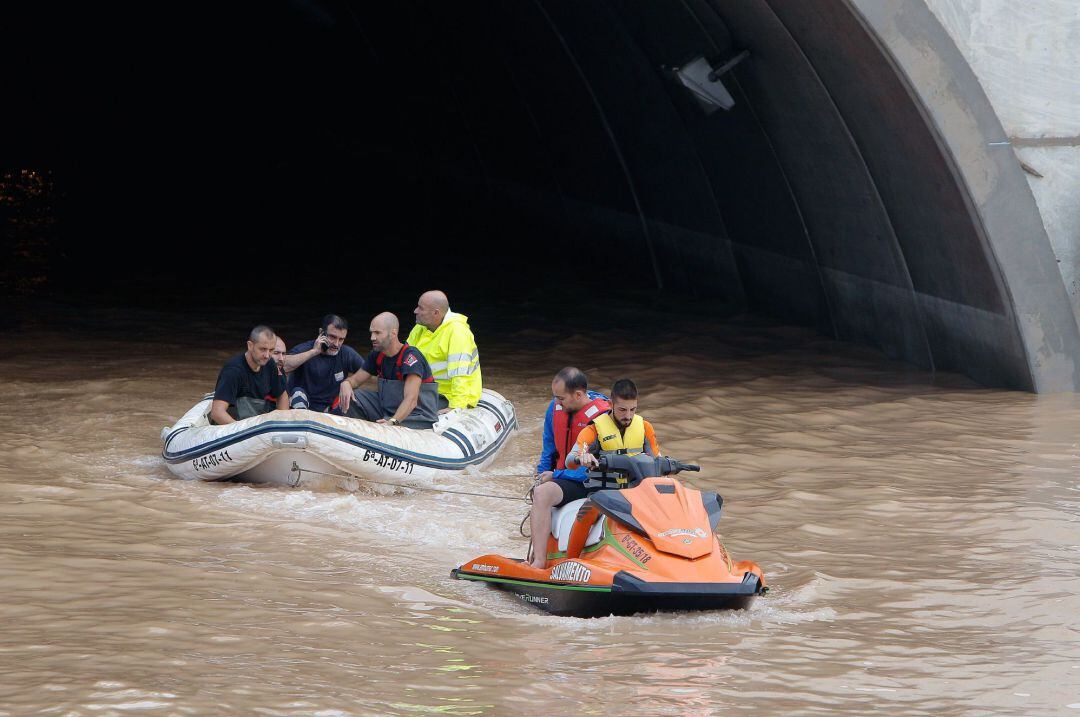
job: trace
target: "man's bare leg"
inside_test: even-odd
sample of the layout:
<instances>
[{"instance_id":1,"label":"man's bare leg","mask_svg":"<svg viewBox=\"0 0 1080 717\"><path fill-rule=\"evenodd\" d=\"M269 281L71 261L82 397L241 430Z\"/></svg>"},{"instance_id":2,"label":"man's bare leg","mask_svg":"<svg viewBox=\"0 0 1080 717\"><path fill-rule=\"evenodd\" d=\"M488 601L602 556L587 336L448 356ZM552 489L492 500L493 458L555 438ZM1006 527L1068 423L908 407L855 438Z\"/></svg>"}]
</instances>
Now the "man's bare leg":
<instances>
[{"instance_id":1,"label":"man's bare leg","mask_svg":"<svg viewBox=\"0 0 1080 717\"><path fill-rule=\"evenodd\" d=\"M551 508L563 500L563 492L559 485L550 481L546 481L537 486L533 492L533 501L530 520L533 555L531 565L536 568L543 569L547 568L547 548L551 527Z\"/></svg>"}]
</instances>

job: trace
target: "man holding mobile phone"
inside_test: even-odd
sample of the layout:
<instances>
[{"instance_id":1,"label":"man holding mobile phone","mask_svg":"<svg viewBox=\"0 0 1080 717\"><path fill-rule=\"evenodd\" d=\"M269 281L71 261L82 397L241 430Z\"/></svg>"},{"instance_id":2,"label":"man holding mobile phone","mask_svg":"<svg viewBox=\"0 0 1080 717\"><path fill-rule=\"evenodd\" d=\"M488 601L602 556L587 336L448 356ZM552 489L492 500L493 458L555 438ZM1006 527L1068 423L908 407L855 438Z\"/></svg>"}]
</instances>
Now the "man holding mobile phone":
<instances>
[{"instance_id":1,"label":"man holding mobile phone","mask_svg":"<svg viewBox=\"0 0 1080 717\"><path fill-rule=\"evenodd\" d=\"M338 398L340 383L349 375L363 366L363 358L353 349L344 344L348 331L348 322L338 315L330 314L323 317L317 337L293 347L285 357L284 368L288 376L288 389L291 409L307 409L320 412L333 411Z\"/></svg>"}]
</instances>

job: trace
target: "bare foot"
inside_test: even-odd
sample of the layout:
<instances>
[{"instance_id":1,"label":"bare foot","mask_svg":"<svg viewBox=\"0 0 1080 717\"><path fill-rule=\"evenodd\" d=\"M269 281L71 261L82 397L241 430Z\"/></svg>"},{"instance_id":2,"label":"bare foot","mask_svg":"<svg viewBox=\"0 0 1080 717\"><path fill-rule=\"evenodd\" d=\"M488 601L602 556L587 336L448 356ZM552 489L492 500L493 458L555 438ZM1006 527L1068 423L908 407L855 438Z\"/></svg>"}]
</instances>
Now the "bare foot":
<instances>
[{"instance_id":1,"label":"bare foot","mask_svg":"<svg viewBox=\"0 0 1080 717\"><path fill-rule=\"evenodd\" d=\"M547 566L546 562L540 563L534 561L529 564L531 568L532 567L541 570L545 570Z\"/></svg>"}]
</instances>

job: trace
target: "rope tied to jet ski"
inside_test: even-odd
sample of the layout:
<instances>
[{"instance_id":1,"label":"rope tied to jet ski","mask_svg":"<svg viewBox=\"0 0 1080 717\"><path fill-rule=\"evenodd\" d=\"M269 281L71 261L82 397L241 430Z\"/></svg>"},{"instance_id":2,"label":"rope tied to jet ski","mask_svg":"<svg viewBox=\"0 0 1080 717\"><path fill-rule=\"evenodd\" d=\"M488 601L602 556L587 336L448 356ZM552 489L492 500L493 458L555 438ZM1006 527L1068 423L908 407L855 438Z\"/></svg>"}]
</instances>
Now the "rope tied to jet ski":
<instances>
[{"instance_id":1,"label":"rope tied to jet ski","mask_svg":"<svg viewBox=\"0 0 1080 717\"><path fill-rule=\"evenodd\" d=\"M636 484L646 477L654 477L678 473L682 471L700 471L700 467L694 464L684 463L668 457L655 457L644 453L631 455L623 451L603 451L598 457L597 465L587 473L586 490L590 493L607 489L625 489ZM532 537L524 530L531 516L531 508L519 526L519 533L526 538ZM533 492L542 481L538 475L526 497L526 502L531 506ZM532 559L530 544L530 552L526 560Z\"/></svg>"},{"instance_id":2,"label":"rope tied to jet ski","mask_svg":"<svg viewBox=\"0 0 1080 717\"><path fill-rule=\"evenodd\" d=\"M602 472L589 472L590 479L588 485L594 490L611 487L622 488L626 487L628 483L624 476L614 476L615 480L611 480L612 476ZM533 491L541 484L541 478L537 475L525 497L526 505L532 506ZM531 532L526 532L525 527L531 516L531 506L519 525L519 533L526 538L531 538ZM526 559L531 561L531 545L530 552Z\"/></svg>"},{"instance_id":3,"label":"rope tied to jet ski","mask_svg":"<svg viewBox=\"0 0 1080 717\"><path fill-rule=\"evenodd\" d=\"M384 481L378 481L349 474L335 473L329 473L310 469L300 468L294 461L293 471L298 475L292 486L298 487L303 473L309 473L328 477L349 479L353 478L360 482L417 490L489 498L519 501L524 500L520 497L495 494L474 492L452 490L434 487Z\"/></svg>"},{"instance_id":4,"label":"rope tied to jet ski","mask_svg":"<svg viewBox=\"0 0 1080 717\"><path fill-rule=\"evenodd\" d=\"M524 498L525 503L530 506L530 509L526 513L519 525L519 534L526 538L530 538L532 534L525 531L525 526L529 521L531 516L531 506L533 502L533 492L539 486L541 482L540 476L537 476L530 487ZM527 561L531 561L531 544L526 559Z\"/></svg>"}]
</instances>

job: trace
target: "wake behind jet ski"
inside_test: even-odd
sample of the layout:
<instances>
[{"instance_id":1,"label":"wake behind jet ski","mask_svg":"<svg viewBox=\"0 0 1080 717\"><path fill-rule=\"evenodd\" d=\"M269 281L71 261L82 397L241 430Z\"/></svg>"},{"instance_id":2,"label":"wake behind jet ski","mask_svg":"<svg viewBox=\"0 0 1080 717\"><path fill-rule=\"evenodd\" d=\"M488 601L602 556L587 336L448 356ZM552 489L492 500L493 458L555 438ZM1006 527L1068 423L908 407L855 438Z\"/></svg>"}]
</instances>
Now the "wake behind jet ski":
<instances>
[{"instance_id":1,"label":"wake behind jet ski","mask_svg":"<svg viewBox=\"0 0 1080 717\"><path fill-rule=\"evenodd\" d=\"M714 530L720 518L722 497L686 487L672 476L684 470L696 471L700 468L667 457L602 455L596 482L616 486L620 475L629 487L621 489L598 489L589 496L553 510L547 569L534 568L526 561L490 554L468 561L452 571L454 578L486 582L554 615L588 617L662 611L744 609L767 590L761 568L752 561L733 561Z\"/></svg>"}]
</instances>

